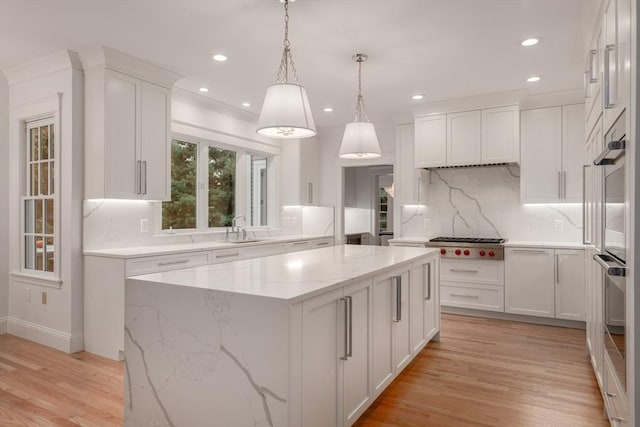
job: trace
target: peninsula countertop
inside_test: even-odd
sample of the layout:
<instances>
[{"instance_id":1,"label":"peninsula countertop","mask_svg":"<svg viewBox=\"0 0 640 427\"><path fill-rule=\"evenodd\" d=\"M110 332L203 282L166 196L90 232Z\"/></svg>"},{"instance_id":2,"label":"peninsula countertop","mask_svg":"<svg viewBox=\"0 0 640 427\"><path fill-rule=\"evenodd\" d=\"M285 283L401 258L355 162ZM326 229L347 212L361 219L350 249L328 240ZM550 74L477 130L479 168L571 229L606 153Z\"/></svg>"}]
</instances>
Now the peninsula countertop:
<instances>
[{"instance_id":1,"label":"peninsula countertop","mask_svg":"<svg viewBox=\"0 0 640 427\"><path fill-rule=\"evenodd\" d=\"M144 283L153 283L211 290L255 296L288 301L294 303L321 293L325 292L349 282L400 264L409 263L420 258L437 252L437 249L420 248L344 245L264 257L155 273L127 278L127 284Z\"/></svg>"}]
</instances>

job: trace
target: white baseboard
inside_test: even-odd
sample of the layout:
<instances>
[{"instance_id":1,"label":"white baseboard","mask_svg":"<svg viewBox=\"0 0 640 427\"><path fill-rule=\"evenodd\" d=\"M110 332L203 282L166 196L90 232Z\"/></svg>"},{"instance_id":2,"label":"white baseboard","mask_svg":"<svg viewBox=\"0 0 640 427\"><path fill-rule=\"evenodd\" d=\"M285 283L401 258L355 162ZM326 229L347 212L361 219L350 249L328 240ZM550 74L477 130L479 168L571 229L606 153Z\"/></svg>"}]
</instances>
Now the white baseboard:
<instances>
[{"instance_id":1,"label":"white baseboard","mask_svg":"<svg viewBox=\"0 0 640 427\"><path fill-rule=\"evenodd\" d=\"M8 333L7 332L7 327L8 317L4 316L6 317L0 317L0 335Z\"/></svg>"},{"instance_id":2,"label":"white baseboard","mask_svg":"<svg viewBox=\"0 0 640 427\"><path fill-rule=\"evenodd\" d=\"M74 353L83 349L83 336L78 334L74 335L43 326L35 323L11 317L8 317L6 323L6 332L13 335L68 353Z\"/></svg>"}]
</instances>

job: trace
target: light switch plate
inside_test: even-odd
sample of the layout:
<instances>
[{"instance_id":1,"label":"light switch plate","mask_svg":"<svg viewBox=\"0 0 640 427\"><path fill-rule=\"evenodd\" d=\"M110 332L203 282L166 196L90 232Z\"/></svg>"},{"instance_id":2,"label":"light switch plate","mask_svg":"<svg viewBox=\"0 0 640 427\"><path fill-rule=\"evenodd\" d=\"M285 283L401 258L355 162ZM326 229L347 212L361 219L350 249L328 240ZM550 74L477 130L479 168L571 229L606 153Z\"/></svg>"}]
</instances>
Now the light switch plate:
<instances>
[{"instance_id":1,"label":"light switch plate","mask_svg":"<svg viewBox=\"0 0 640 427\"><path fill-rule=\"evenodd\" d=\"M148 232L148 224L149 220L147 219L141 219L140 222L140 232L144 233Z\"/></svg>"}]
</instances>

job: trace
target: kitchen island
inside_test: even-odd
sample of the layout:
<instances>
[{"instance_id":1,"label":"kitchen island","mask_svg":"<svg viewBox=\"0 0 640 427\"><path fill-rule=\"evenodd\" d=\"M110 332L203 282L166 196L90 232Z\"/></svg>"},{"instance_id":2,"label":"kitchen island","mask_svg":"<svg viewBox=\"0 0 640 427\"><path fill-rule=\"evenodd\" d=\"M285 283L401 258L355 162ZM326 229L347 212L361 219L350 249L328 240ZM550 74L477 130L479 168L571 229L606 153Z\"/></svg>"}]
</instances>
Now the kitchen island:
<instances>
[{"instance_id":1,"label":"kitchen island","mask_svg":"<svg viewBox=\"0 0 640 427\"><path fill-rule=\"evenodd\" d=\"M439 256L435 249L345 245L226 263L175 270L127 278L125 293L125 426L167 425L172 426L350 426L427 343L439 336L438 272Z\"/></svg>"}]
</instances>

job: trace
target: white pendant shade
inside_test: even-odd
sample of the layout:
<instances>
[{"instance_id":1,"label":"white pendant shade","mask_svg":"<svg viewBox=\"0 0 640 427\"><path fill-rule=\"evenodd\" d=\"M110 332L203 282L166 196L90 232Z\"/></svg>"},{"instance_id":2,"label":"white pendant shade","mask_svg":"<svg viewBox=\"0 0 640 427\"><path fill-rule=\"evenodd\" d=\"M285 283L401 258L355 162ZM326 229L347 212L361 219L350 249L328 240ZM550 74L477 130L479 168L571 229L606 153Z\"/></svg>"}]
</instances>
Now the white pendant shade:
<instances>
[{"instance_id":1,"label":"white pendant shade","mask_svg":"<svg viewBox=\"0 0 640 427\"><path fill-rule=\"evenodd\" d=\"M381 156L381 151L373 123L367 122L351 122L346 125L344 134L340 150L339 157L346 159L369 159L376 158Z\"/></svg>"},{"instance_id":2,"label":"white pendant shade","mask_svg":"<svg viewBox=\"0 0 640 427\"><path fill-rule=\"evenodd\" d=\"M259 119L257 133L262 136L287 139L294 138L304 138L316 135L316 130L309 103L305 89L301 85L289 83L278 83L268 87L262 109Z\"/></svg>"}]
</instances>

